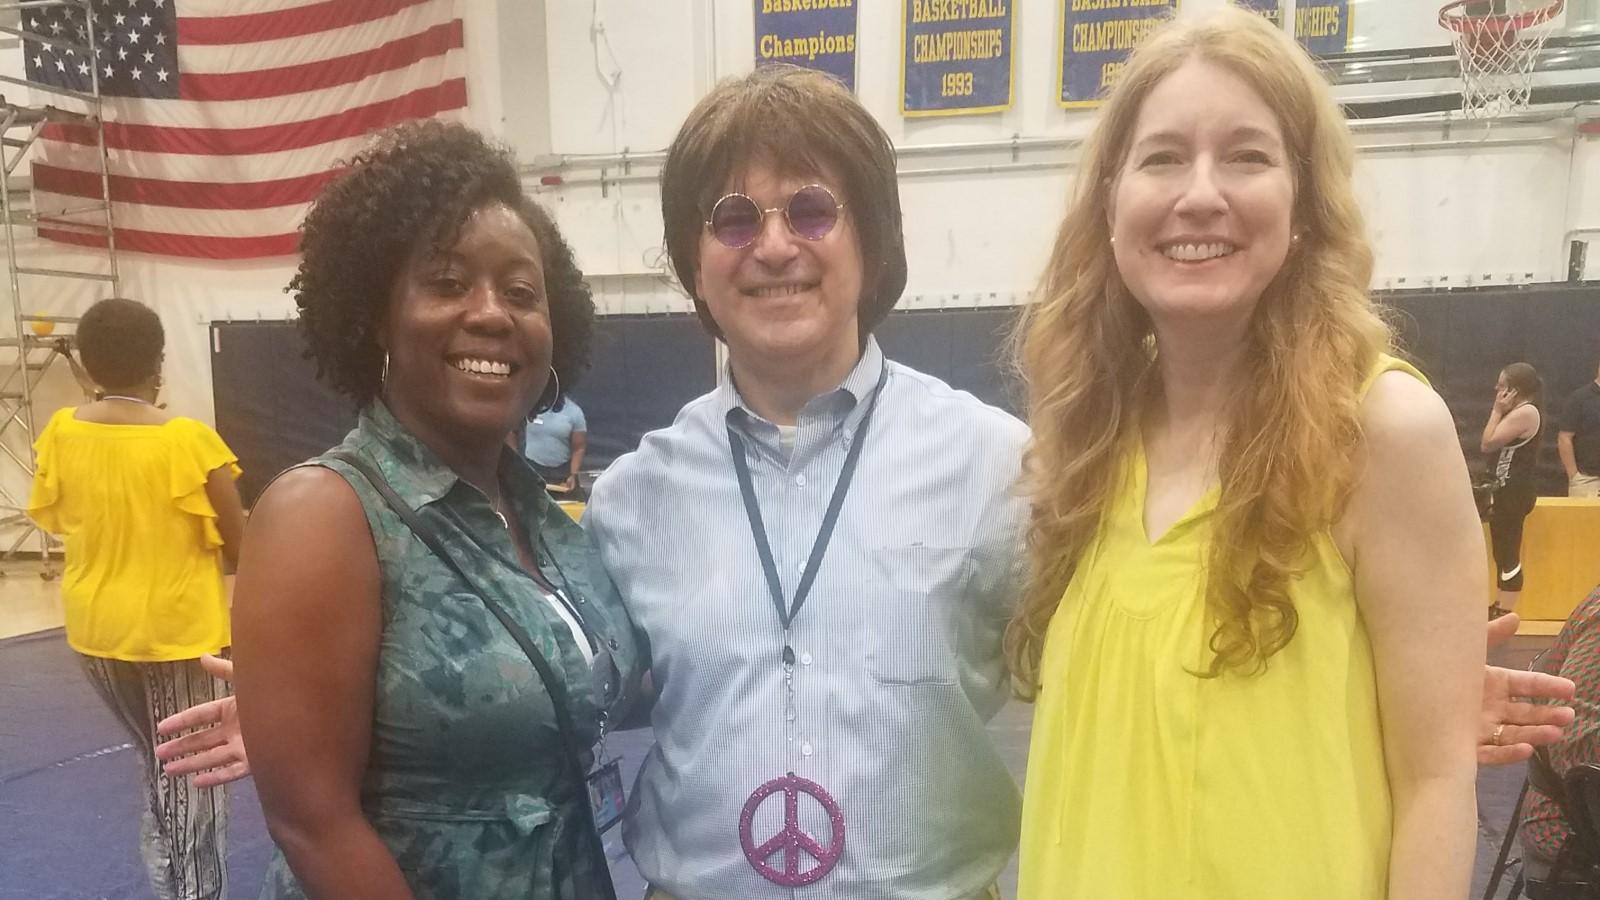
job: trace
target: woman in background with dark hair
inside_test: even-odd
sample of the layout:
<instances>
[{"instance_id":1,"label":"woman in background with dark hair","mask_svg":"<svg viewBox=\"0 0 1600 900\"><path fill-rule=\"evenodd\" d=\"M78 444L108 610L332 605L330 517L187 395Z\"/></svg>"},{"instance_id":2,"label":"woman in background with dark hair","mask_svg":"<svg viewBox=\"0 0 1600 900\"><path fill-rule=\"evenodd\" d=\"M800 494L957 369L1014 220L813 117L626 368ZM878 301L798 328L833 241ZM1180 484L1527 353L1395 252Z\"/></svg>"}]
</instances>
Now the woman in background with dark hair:
<instances>
[{"instance_id":1,"label":"woman in background with dark hair","mask_svg":"<svg viewBox=\"0 0 1600 900\"><path fill-rule=\"evenodd\" d=\"M164 900L225 897L226 795L221 787L199 788L186 779L164 777L154 751L156 722L196 703L218 699L227 690L202 669L198 658L229 646L231 640L222 559L235 560L243 527L236 458L215 431L197 420L172 415L156 407L165 336L159 317L149 307L125 298L98 301L81 318L76 337L83 367L101 391L99 400L55 413L36 443L38 461L28 511L42 529L64 537L66 567L62 587L67 642L79 655L93 687L131 734L139 751L148 805L143 815L142 852L155 896Z\"/></svg>"},{"instance_id":2,"label":"woman in background with dark hair","mask_svg":"<svg viewBox=\"0 0 1600 900\"><path fill-rule=\"evenodd\" d=\"M561 494L564 500L583 500L579 479L587 447L587 425L585 415L580 406L565 392L559 392L549 409L536 410L529 419L523 433L523 453L552 492Z\"/></svg>"},{"instance_id":3,"label":"woman in background with dark hair","mask_svg":"<svg viewBox=\"0 0 1600 900\"><path fill-rule=\"evenodd\" d=\"M1492 619L1514 610L1523 586L1524 576L1520 559L1524 520L1534 507L1537 494L1534 479L1540 449L1539 438L1542 432L1542 416L1538 406L1542 395L1542 380L1533 366L1518 361L1507 366L1499 373L1491 413L1482 434L1480 448L1494 459L1488 520L1497 576L1497 598L1488 611Z\"/></svg>"}]
</instances>

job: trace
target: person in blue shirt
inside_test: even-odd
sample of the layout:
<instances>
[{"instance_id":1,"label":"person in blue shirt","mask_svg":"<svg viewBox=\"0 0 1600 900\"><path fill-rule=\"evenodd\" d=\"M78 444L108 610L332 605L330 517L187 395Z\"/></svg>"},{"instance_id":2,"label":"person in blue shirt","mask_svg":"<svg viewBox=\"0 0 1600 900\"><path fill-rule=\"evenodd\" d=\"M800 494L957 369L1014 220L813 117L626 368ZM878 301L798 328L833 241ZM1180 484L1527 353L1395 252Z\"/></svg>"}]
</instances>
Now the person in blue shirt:
<instances>
[{"instance_id":1,"label":"person in blue shirt","mask_svg":"<svg viewBox=\"0 0 1600 900\"><path fill-rule=\"evenodd\" d=\"M578 478L586 451L587 425L583 411L570 396L560 393L550 409L537 412L529 419L524 431L523 454L552 491L557 493L574 494L578 491Z\"/></svg>"}]
</instances>

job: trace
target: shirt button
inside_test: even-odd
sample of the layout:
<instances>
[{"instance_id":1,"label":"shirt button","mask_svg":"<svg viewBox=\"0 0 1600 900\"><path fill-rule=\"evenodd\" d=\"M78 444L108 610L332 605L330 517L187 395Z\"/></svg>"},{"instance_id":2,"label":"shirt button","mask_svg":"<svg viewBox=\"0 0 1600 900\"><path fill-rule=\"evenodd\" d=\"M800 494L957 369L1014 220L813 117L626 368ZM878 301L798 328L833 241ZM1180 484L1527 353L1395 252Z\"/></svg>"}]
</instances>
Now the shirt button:
<instances>
[{"instance_id":1,"label":"shirt button","mask_svg":"<svg viewBox=\"0 0 1600 900\"><path fill-rule=\"evenodd\" d=\"M802 652L800 659L801 663L808 666L812 664L813 660L812 655L808 652Z\"/></svg>"},{"instance_id":2,"label":"shirt button","mask_svg":"<svg viewBox=\"0 0 1600 900\"><path fill-rule=\"evenodd\" d=\"M798 474L795 478L795 483L797 486L802 488L806 486L807 480L804 474Z\"/></svg>"},{"instance_id":3,"label":"shirt button","mask_svg":"<svg viewBox=\"0 0 1600 900\"><path fill-rule=\"evenodd\" d=\"M808 741L802 743L801 752L803 756L808 757L812 756L814 751L812 744Z\"/></svg>"}]
</instances>

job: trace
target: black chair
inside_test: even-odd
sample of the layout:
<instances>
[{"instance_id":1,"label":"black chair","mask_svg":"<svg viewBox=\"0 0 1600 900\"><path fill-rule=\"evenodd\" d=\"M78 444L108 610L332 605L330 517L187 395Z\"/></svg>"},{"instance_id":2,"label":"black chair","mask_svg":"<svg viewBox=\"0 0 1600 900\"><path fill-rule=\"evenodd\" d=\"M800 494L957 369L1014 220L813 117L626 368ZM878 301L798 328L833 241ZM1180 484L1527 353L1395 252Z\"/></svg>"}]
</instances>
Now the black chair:
<instances>
[{"instance_id":1,"label":"black chair","mask_svg":"<svg viewBox=\"0 0 1600 900\"><path fill-rule=\"evenodd\" d=\"M1600 900L1600 788L1600 766L1589 764L1575 766L1559 777L1550 765L1547 755L1541 750L1529 761L1529 774L1511 820L1484 898L1491 900L1504 873L1520 860L1508 860L1510 845L1519 827L1522 807L1530 786L1556 802L1571 834L1547 876L1542 879L1529 878L1519 869L1506 900L1516 900L1525 889L1529 900Z\"/></svg>"}]
</instances>

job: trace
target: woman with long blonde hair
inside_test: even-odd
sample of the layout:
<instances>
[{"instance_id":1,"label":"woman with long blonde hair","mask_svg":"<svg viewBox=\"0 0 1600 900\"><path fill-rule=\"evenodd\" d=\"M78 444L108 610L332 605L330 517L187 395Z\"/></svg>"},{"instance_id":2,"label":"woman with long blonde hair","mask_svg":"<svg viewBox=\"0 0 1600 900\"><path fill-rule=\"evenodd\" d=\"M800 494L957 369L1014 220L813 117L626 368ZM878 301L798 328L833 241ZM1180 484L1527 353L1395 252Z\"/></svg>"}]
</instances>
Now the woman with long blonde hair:
<instances>
[{"instance_id":1,"label":"woman with long blonde hair","mask_svg":"<svg viewBox=\"0 0 1600 900\"><path fill-rule=\"evenodd\" d=\"M1006 641L1019 691L1037 701L1024 808L1021 897L1460 898L1467 889L1475 835L1473 736L1484 651L1480 621L1485 557L1451 415L1413 369L1388 355L1392 338L1367 297L1373 263L1352 185L1353 148L1338 106L1310 58L1284 33L1257 16L1232 8L1200 20L1168 23L1131 57L1082 153L1075 195L1018 340L1034 439L1026 460L1031 581Z\"/></svg>"}]
</instances>

